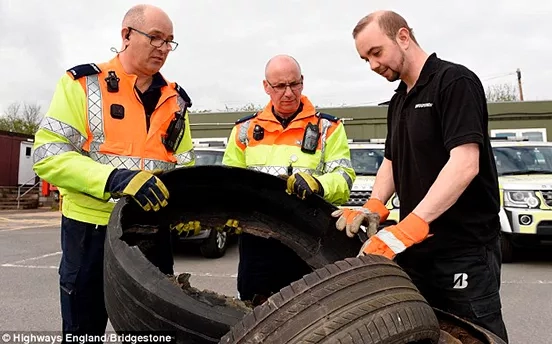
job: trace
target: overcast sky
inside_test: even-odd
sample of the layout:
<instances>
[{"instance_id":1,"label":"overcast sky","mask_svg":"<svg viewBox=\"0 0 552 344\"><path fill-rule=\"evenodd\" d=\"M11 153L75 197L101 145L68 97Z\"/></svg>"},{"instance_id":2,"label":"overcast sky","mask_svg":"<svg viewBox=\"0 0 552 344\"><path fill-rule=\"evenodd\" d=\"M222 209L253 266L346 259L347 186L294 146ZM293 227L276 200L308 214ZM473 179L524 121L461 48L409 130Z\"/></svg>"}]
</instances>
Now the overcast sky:
<instances>
[{"instance_id":1,"label":"overcast sky","mask_svg":"<svg viewBox=\"0 0 552 344\"><path fill-rule=\"evenodd\" d=\"M284 53L294 56L301 64L305 80L304 93L318 106L351 106L376 104L390 98L396 86L370 70L368 65L359 59L351 34L354 25L365 14L378 9L392 9L405 16L422 47L428 53L435 52L442 58L466 65L478 74L486 85L497 83L516 83L515 70L521 68L525 100L552 99L552 50L549 21L552 17L552 1L477 0L457 1L455 6L452 1L282 0L277 1L257 0L167 0L154 2L170 15L174 23L175 41L179 42L179 48L171 53L162 71L165 77L182 85L192 97L195 109L221 109L241 106L251 102L263 105L268 101L261 84L266 61L275 54ZM0 114L11 102L22 101L40 104L46 110L58 79L66 69L78 64L105 61L112 57L111 47L119 48L121 20L126 10L138 2L117 0L74 1L0 0L0 73L4 79L0 86Z\"/></svg>"}]
</instances>

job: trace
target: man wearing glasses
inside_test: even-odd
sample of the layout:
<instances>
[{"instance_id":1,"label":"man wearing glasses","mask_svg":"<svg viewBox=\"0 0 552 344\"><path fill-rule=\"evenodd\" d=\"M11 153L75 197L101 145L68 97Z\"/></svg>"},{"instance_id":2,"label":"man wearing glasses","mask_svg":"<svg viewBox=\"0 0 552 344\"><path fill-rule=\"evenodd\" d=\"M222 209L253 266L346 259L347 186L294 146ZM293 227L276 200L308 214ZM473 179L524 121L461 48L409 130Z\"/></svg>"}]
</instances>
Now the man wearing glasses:
<instances>
[{"instance_id":1,"label":"man wearing glasses","mask_svg":"<svg viewBox=\"0 0 552 344\"><path fill-rule=\"evenodd\" d=\"M330 115L317 112L308 98L302 94L303 86L303 78L299 64L291 56L279 55L272 58L267 64L265 70L264 89L271 99L262 111L238 120L231 133L229 141L223 160L224 165L247 168L287 178L287 192L304 199L313 194L317 194L335 205L343 204L348 200L351 188L356 176L351 164L348 143L344 127L340 120ZM238 291L242 300L252 301L254 305L264 302L267 297L313 270L292 251L275 239L267 239L247 234L241 234L239 241L240 260L238 270Z\"/></svg>"},{"instance_id":2,"label":"man wearing glasses","mask_svg":"<svg viewBox=\"0 0 552 344\"><path fill-rule=\"evenodd\" d=\"M68 70L59 81L50 106L35 137L34 170L41 178L58 187L64 200L62 206L61 240L62 256L59 270L62 323L64 336L69 333L81 335L102 335L105 331L107 320L103 291L103 251L106 226L116 198L126 195L131 196L144 211L157 211L168 204L169 192L157 176L157 171L194 164L194 159L187 109L191 102L185 91L175 83L168 82L159 72L169 54L178 46L173 40L173 24L165 12L153 6L140 5L129 9L123 20L121 33L123 48L114 58L105 63L80 65ZM168 228L159 230L157 251L149 258L163 273L173 274L173 265Z\"/></svg>"}]
</instances>

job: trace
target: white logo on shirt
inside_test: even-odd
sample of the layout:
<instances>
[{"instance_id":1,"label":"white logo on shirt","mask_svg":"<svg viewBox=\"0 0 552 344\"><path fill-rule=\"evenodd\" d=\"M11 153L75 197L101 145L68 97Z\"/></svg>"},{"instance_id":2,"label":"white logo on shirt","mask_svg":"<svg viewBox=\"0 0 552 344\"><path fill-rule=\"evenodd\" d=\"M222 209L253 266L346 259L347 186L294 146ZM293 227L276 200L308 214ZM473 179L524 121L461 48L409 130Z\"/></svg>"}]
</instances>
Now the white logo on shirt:
<instances>
[{"instance_id":1,"label":"white logo on shirt","mask_svg":"<svg viewBox=\"0 0 552 344\"><path fill-rule=\"evenodd\" d=\"M455 283L453 288L456 289L465 289L468 285L468 275L465 273L457 273L459 274L454 274L454 283Z\"/></svg>"},{"instance_id":2,"label":"white logo on shirt","mask_svg":"<svg viewBox=\"0 0 552 344\"><path fill-rule=\"evenodd\" d=\"M429 108L433 106L433 103L420 103L415 105L415 108Z\"/></svg>"}]
</instances>

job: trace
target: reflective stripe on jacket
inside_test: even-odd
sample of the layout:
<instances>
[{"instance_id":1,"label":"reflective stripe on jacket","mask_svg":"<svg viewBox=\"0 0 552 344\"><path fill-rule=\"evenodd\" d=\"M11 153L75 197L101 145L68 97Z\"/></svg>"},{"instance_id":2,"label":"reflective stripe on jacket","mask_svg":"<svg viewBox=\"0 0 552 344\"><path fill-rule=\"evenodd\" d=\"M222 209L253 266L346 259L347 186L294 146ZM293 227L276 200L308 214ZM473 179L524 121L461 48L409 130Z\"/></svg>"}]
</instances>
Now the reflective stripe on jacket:
<instances>
[{"instance_id":1,"label":"reflective stripe on jacket","mask_svg":"<svg viewBox=\"0 0 552 344\"><path fill-rule=\"evenodd\" d=\"M292 174L301 171L314 175L319 180L324 189L324 198L331 203L338 205L345 203L349 198L351 188L356 176L351 164L349 147L344 127L341 121L321 118L319 123L320 137L315 154L304 153L301 149L301 145L306 127L308 123L318 124L319 115L312 104L306 96L302 96L303 109L289 124L285 130L272 112L272 106L271 102L256 116L236 125L232 130L223 160L224 165L247 168L275 175L287 175L291 165ZM264 137L257 141L253 136L253 130L257 124L264 129Z\"/></svg>"},{"instance_id":2,"label":"reflective stripe on jacket","mask_svg":"<svg viewBox=\"0 0 552 344\"><path fill-rule=\"evenodd\" d=\"M183 101L172 82L161 88L161 96L157 106L150 118L150 127L147 131L144 108L134 88L136 76L125 74L117 56L110 61L99 65L101 72L74 79L69 72L62 76L58 83L49 108L35 136L34 169L38 176L53 185L57 186L64 198L62 212L66 217L85 222L102 225L106 225L114 205L110 200L110 194L104 191L108 177L114 168L142 169L149 170L158 169L169 170L178 165L191 166L195 161L190 131L188 113L185 118L185 134L179 146L174 154L166 150L161 140L176 112L180 111ZM114 71L119 79L119 92L108 92L105 79L109 71ZM111 115L111 107L114 103L124 107L124 115L121 119Z\"/></svg>"}]
</instances>

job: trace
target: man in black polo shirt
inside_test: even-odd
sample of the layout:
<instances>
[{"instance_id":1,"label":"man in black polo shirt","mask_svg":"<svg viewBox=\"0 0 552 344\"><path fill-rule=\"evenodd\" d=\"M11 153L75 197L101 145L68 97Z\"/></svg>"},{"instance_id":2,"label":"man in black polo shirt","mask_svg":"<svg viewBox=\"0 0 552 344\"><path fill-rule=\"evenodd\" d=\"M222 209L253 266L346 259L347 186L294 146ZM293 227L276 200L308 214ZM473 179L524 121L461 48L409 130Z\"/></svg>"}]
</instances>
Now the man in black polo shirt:
<instances>
[{"instance_id":1,"label":"man in black polo shirt","mask_svg":"<svg viewBox=\"0 0 552 344\"><path fill-rule=\"evenodd\" d=\"M370 64L371 69L391 82L402 80L390 102L388 112L388 129L384 161L377 175L370 199L361 211L346 210L333 216L340 216L336 226L341 230L346 229L349 235L357 233L360 223L367 221L366 212L378 213L382 223L388 214L385 204L395 191L401 202L400 223L381 230L364 244L360 254L379 254L395 260L409 275L431 305L467 319L493 332L506 341L507 333L502 318L499 292L501 263L499 236L499 194L496 168L488 134L488 115L484 90L478 77L466 67L439 59L435 54L428 55L420 47L404 18L393 12L380 10L361 19L353 31L356 46L361 58Z\"/></svg>"}]
</instances>

